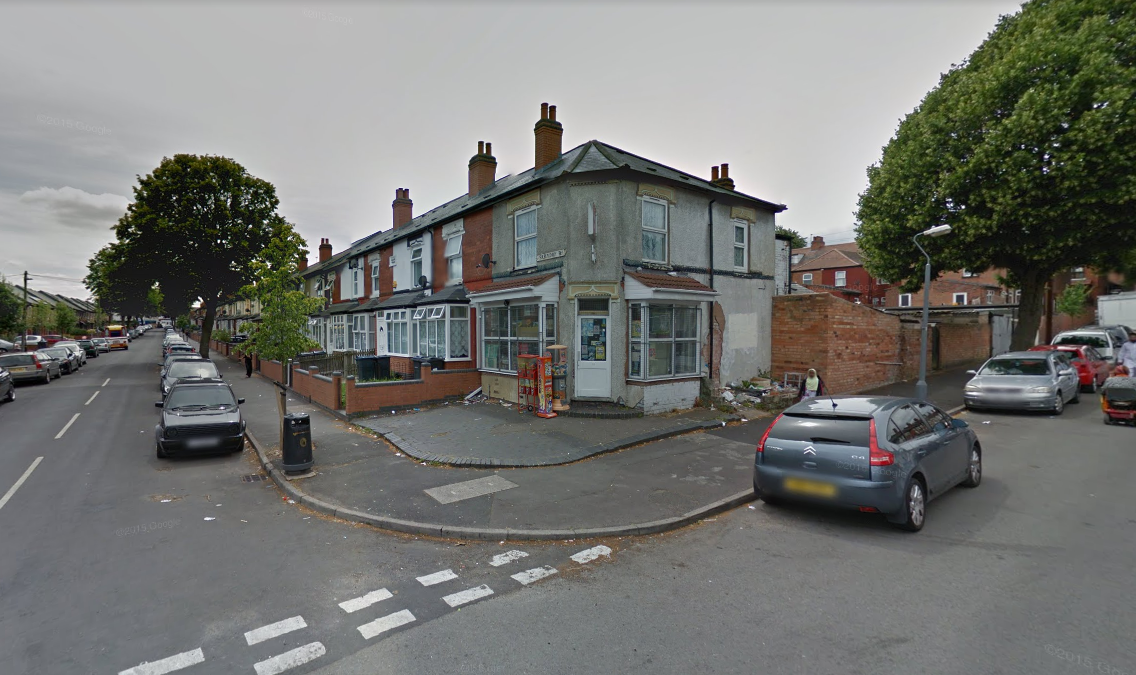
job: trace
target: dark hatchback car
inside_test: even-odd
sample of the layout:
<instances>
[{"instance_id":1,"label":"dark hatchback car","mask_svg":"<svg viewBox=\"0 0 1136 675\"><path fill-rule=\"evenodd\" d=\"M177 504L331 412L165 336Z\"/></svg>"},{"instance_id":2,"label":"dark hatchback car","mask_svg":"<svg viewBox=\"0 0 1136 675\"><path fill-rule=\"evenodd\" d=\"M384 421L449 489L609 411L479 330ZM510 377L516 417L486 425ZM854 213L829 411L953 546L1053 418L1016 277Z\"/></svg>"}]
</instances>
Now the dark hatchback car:
<instances>
[{"instance_id":1,"label":"dark hatchback car","mask_svg":"<svg viewBox=\"0 0 1136 675\"><path fill-rule=\"evenodd\" d=\"M927 503L956 485L978 487L982 473L982 448L972 428L927 402L895 397L838 396L808 399L785 410L766 431L756 449L754 481L755 494L768 504L790 499L885 514L890 522L908 531L918 531L924 526Z\"/></svg>"},{"instance_id":2,"label":"dark hatchback car","mask_svg":"<svg viewBox=\"0 0 1136 675\"><path fill-rule=\"evenodd\" d=\"M162 409L160 423L155 427L156 457L161 458L177 456L239 452L242 448L245 425L239 406L245 399L235 397L229 384L218 380L177 382L164 399L154 404Z\"/></svg>"},{"instance_id":3,"label":"dark hatchback car","mask_svg":"<svg viewBox=\"0 0 1136 675\"><path fill-rule=\"evenodd\" d=\"M78 344L85 352L88 358L97 358L99 354L98 349L93 341L89 340L77 340Z\"/></svg>"},{"instance_id":4,"label":"dark hatchback car","mask_svg":"<svg viewBox=\"0 0 1136 675\"><path fill-rule=\"evenodd\" d=\"M160 386L162 395L166 396L175 384L181 381L196 379L204 379L219 380L223 378L212 361L201 358L172 362L163 370Z\"/></svg>"}]
</instances>

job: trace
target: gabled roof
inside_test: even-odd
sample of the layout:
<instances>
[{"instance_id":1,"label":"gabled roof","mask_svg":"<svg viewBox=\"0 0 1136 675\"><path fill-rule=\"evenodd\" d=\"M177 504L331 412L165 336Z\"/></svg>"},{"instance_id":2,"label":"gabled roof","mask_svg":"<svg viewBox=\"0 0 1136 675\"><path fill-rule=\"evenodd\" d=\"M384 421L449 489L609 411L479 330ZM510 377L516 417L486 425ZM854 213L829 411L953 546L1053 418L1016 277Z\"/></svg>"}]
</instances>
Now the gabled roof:
<instances>
[{"instance_id":1,"label":"gabled roof","mask_svg":"<svg viewBox=\"0 0 1136 675\"><path fill-rule=\"evenodd\" d=\"M714 293L713 289L693 278L685 276L626 271L626 275L631 277L648 287L655 288L695 291Z\"/></svg>"},{"instance_id":2,"label":"gabled roof","mask_svg":"<svg viewBox=\"0 0 1136 675\"><path fill-rule=\"evenodd\" d=\"M810 258L806 258L792 267L792 272L800 272L819 269L827 269L863 266L860 254L825 247L824 251Z\"/></svg>"}]
</instances>

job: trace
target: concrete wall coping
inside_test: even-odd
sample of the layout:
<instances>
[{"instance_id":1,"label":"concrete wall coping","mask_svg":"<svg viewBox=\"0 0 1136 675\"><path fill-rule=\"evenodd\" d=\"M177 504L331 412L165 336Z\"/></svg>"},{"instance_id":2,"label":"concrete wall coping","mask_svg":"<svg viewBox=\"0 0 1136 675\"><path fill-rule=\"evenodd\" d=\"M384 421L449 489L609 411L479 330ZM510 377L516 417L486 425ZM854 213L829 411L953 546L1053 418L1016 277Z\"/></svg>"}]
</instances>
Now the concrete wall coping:
<instances>
[{"instance_id":1,"label":"concrete wall coping","mask_svg":"<svg viewBox=\"0 0 1136 675\"><path fill-rule=\"evenodd\" d=\"M357 382L353 385L357 388L365 388L391 386L395 386L421 384L425 381L421 379L404 379L399 380L380 382L367 382L361 383Z\"/></svg>"},{"instance_id":2,"label":"concrete wall coping","mask_svg":"<svg viewBox=\"0 0 1136 675\"><path fill-rule=\"evenodd\" d=\"M333 378L331 377L319 374L315 374L313 378L330 383L334 382Z\"/></svg>"}]
</instances>

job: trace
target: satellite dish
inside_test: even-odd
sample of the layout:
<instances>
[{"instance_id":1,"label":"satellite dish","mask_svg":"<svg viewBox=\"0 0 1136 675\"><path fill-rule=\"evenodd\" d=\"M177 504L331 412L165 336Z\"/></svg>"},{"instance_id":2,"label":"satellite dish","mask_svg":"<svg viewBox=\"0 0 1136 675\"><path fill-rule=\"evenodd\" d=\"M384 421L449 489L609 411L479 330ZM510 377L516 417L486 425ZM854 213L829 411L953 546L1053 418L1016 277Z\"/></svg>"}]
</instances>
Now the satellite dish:
<instances>
[{"instance_id":1,"label":"satellite dish","mask_svg":"<svg viewBox=\"0 0 1136 675\"><path fill-rule=\"evenodd\" d=\"M486 253L482 257L482 267L488 267L492 261L490 254Z\"/></svg>"},{"instance_id":2,"label":"satellite dish","mask_svg":"<svg viewBox=\"0 0 1136 675\"><path fill-rule=\"evenodd\" d=\"M421 275L418 280L418 284L419 286L424 288L427 286L428 282L427 278L425 275Z\"/></svg>"}]
</instances>

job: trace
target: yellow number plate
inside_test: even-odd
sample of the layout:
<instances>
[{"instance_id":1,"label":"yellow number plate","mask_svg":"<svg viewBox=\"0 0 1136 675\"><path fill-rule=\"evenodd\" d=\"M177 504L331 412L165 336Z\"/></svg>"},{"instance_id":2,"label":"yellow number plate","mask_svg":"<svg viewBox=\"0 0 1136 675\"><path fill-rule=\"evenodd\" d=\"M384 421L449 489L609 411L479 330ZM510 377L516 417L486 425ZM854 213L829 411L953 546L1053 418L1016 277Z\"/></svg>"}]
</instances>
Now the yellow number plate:
<instances>
[{"instance_id":1,"label":"yellow number plate","mask_svg":"<svg viewBox=\"0 0 1136 675\"><path fill-rule=\"evenodd\" d=\"M837 486L832 484L803 479L789 477L784 480L784 488L788 491L815 497L830 498L835 498L837 494Z\"/></svg>"}]
</instances>

